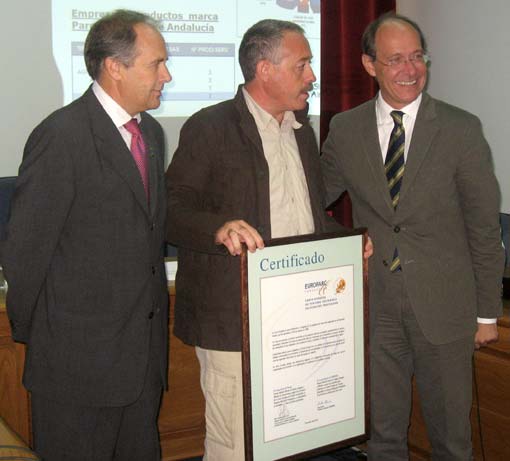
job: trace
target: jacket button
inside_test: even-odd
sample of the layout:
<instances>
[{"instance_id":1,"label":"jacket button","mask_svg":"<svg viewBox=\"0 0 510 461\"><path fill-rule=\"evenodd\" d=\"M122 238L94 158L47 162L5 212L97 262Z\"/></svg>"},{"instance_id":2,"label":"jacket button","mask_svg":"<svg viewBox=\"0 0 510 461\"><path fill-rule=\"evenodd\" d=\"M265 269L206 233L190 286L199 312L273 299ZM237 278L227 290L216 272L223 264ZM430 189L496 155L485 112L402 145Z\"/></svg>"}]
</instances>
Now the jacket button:
<instances>
[{"instance_id":1,"label":"jacket button","mask_svg":"<svg viewBox=\"0 0 510 461\"><path fill-rule=\"evenodd\" d=\"M148 318L149 320L153 318L154 314L154 312L152 311L148 314Z\"/></svg>"},{"instance_id":2,"label":"jacket button","mask_svg":"<svg viewBox=\"0 0 510 461\"><path fill-rule=\"evenodd\" d=\"M151 269L152 274L154 275L156 272L155 266L152 266Z\"/></svg>"},{"instance_id":3,"label":"jacket button","mask_svg":"<svg viewBox=\"0 0 510 461\"><path fill-rule=\"evenodd\" d=\"M389 263L388 262L387 260L383 260L382 262L385 267L387 267Z\"/></svg>"},{"instance_id":4,"label":"jacket button","mask_svg":"<svg viewBox=\"0 0 510 461\"><path fill-rule=\"evenodd\" d=\"M394 230L395 233L399 233L400 232L400 228L399 226L395 226L393 230Z\"/></svg>"}]
</instances>

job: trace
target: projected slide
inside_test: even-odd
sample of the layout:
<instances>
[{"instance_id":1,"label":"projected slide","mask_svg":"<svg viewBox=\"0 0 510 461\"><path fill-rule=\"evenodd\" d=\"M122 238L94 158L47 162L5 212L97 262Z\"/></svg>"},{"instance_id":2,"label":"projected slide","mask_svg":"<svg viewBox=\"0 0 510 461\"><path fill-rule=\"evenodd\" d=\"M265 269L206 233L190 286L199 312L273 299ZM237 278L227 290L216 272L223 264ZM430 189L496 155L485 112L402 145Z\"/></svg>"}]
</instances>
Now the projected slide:
<instances>
[{"instance_id":1,"label":"projected slide","mask_svg":"<svg viewBox=\"0 0 510 461\"><path fill-rule=\"evenodd\" d=\"M52 0L53 54L62 78L65 104L79 97L91 83L83 59L84 42L88 31L94 22L108 12L117 8L137 9L149 15L160 22L160 29L166 43L169 55L168 67L174 80L165 86L160 108L152 112L157 116L188 116L201 108L233 97L239 84L244 81L238 62L237 53L242 36L246 29L259 20L266 18L282 19L296 22L304 28L314 56L312 65L317 78L310 96L310 114L319 116L320 108L320 0L146 0L142 3L134 0L115 1L111 0Z\"/></svg>"}]
</instances>

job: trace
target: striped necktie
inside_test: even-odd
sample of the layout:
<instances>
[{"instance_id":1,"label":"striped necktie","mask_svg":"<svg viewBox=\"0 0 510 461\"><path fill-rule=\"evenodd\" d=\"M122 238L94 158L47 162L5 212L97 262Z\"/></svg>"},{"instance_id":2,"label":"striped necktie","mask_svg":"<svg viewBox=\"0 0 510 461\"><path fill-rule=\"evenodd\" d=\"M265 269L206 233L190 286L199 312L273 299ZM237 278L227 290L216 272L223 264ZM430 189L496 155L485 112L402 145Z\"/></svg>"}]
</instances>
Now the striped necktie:
<instances>
[{"instance_id":1,"label":"striped necktie","mask_svg":"<svg viewBox=\"0 0 510 461\"><path fill-rule=\"evenodd\" d=\"M394 209L396 209L399 201L401 187L404 170L404 162L405 134L403 123L404 112L398 111L392 111L390 115L393 119L394 125L390 138L388 149L385 161L385 171L388 183L389 190ZM401 266L397 248L395 249L390 269L393 272L401 270Z\"/></svg>"}]
</instances>

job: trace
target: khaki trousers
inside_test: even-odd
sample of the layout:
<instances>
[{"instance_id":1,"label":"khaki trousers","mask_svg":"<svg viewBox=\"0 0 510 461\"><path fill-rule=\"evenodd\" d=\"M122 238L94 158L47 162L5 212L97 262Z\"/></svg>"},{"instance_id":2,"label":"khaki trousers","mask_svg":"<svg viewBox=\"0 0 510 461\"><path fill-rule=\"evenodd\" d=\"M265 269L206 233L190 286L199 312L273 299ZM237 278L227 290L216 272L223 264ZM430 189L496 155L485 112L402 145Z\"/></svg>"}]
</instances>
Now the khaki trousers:
<instances>
[{"instance_id":1,"label":"khaki trousers","mask_svg":"<svg viewBox=\"0 0 510 461\"><path fill-rule=\"evenodd\" d=\"M203 461L244 461L244 429L243 406L242 373L242 361L240 352L215 351L196 347L196 352L200 365L201 370L200 374L201 386L205 398L206 406L205 416L206 422L206 428L205 451Z\"/></svg>"}]
</instances>

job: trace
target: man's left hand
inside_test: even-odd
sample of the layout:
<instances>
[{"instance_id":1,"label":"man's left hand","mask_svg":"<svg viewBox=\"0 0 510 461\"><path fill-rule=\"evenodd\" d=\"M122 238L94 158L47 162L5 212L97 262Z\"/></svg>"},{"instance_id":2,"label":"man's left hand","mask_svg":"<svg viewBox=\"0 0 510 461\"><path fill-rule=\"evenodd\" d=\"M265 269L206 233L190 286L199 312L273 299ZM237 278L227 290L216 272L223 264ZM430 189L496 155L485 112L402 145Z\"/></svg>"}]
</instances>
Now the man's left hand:
<instances>
[{"instance_id":1,"label":"man's left hand","mask_svg":"<svg viewBox=\"0 0 510 461\"><path fill-rule=\"evenodd\" d=\"M368 237L367 240L364 250L363 257L364 259L368 260L368 258L372 256L373 252L373 245L372 241L370 237Z\"/></svg>"},{"instance_id":2,"label":"man's left hand","mask_svg":"<svg viewBox=\"0 0 510 461\"><path fill-rule=\"evenodd\" d=\"M480 347L483 347L498 340L498 332L496 323L490 324L486 324L478 323L478 327L477 331L475 335L475 349L480 349Z\"/></svg>"}]
</instances>

